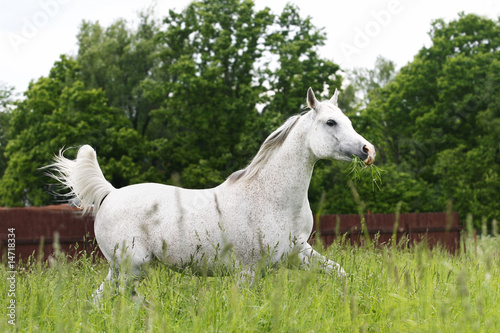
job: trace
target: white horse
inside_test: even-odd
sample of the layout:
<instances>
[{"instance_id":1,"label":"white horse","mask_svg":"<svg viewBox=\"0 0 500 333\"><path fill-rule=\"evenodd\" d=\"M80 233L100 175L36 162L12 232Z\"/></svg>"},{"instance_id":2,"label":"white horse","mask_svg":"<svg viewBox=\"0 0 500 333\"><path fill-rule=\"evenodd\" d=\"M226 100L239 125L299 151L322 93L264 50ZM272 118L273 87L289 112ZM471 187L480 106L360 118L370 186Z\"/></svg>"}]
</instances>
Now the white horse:
<instances>
[{"instance_id":1,"label":"white horse","mask_svg":"<svg viewBox=\"0 0 500 333\"><path fill-rule=\"evenodd\" d=\"M110 263L110 270L106 279L93 295L98 299L107 283L114 281L126 262L128 266L126 274L132 279L143 275L143 266L155 257L173 269L180 270L189 267L195 273L213 274L219 265L229 265L234 258L241 269L252 278L257 265L264 257L268 264L273 265L293 254L297 256L302 267L317 261L326 269L342 276L346 274L339 264L327 259L314 250L307 242L313 227L313 216L308 200L308 189L315 162L320 159L350 160L353 155L359 156L368 166L374 162L375 148L353 129L351 122L337 106L338 90L329 101L319 102L310 87L307 93L307 103L311 110L300 115L293 116L267 138L254 158L246 168L230 175L226 181L215 188L200 190L193 190L153 183L138 184L116 189L104 177L97 161L95 151L88 145L81 146L75 160L66 159L61 152L51 167L55 168L55 177L71 190L70 194L80 201L80 207L85 212L92 210L95 215L95 235L101 251Z\"/></svg>"}]
</instances>

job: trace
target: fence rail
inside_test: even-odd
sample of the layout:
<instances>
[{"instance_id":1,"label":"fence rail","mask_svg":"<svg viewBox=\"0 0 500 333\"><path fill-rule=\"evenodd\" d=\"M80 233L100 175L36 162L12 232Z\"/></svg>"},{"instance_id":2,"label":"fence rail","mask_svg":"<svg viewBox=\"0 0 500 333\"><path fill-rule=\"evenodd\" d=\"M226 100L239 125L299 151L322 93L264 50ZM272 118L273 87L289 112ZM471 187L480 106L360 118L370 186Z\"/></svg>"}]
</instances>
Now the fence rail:
<instances>
[{"instance_id":1,"label":"fence rail","mask_svg":"<svg viewBox=\"0 0 500 333\"><path fill-rule=\"evenodd\" d=\"M6 255L8 228L15 228L15 250L16 262L21 258L25 260L34 253L38 255L39 250L43 249L45 259L54 252L53 242L57 239L61 250L73 255L82 250L100 252L95 244L94 221L92 216L82 216L77 210L66 205L55 206L20 208L0 208L0 255L3 261ZM431 247L439 243L446 247L450 252L454 252L459 248L461 227L459 223L459 217L457 213L414 213L410 214L400 214L397 220L396 237L398 241L403 237L408 237L410 245L425 238ZM319 234L324 245L329 247L339 236L343 237L352 244L360 244L365 237L361 222L361 218L357 215L326 215L316 219L314 230ZM387 243L393 237L396 218L396 214L367 214L365 218L366 231L371 239L376 239L380 243Z\"/></svg>"},{"instance_id":2,"label":"fence rail","mask_svg":"<svg viewBox=\"0 0 500 333\"><path fill-rule=\"evenodd\" d=\"M407 213L403 214L371 214L365 215L366 232L373 241L376 234L378 243L388 243L395 234L398 243L403 236L408 238L410 244L422 241L424 238L432 248L439 243L453 253L459 250L462 227L459 222L459 218L458 213ZM365 237L360 215L326 215L316 219L316 224L319 225L319 234L325 246L331 245L337 237L345 235L345 238L353 244L360 244ZM317 225L313 230L317 231Z\"/></svg>"},{"instance_id":3,"label":"fence rail","mask_svg":"<svg viewBox=\"0 0 500 333\"><path fill-rule=\"evenodd\" d=\"M42 248L45 260L55 251L53 244L56 239L61 251L74 255L83 250L92 251L96 249L94 230L94 220L92 216L82 216L76 209L66 205L59 205L55 206L36 207L18 208L0 208L0 254L3 261L7 244L7 234L9 228L14 228L15 240L15 257L17 262L21 257L24 261L35 252L36 257Z\"/></svg>"}]
</instances>

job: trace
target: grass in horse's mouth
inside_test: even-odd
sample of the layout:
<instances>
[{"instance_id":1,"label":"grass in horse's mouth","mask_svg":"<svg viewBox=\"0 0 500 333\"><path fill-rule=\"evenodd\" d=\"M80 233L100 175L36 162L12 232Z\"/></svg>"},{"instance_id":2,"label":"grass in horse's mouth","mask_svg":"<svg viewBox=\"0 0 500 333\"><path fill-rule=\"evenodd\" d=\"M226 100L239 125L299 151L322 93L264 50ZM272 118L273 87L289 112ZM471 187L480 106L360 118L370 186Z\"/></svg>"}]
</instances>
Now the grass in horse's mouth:
<instances>
[{"instance_id":1,"label":"grass in horse's mouth","mask_svg":"<svg viewBox=\"0 0 500 333\"><path fill-rule=\"evenodd\" d=\"M351 179L354 183L358 183L362 179L362 175L366 172L371 172L372 188L374 192L376 186L380 191L380 186L382 182L381 174L384 170L380 169L380 168L373 164L369 166L366 166L359 156L353 155L352 160L346 171L347 174Z\"/></svg>"}]
</instances>

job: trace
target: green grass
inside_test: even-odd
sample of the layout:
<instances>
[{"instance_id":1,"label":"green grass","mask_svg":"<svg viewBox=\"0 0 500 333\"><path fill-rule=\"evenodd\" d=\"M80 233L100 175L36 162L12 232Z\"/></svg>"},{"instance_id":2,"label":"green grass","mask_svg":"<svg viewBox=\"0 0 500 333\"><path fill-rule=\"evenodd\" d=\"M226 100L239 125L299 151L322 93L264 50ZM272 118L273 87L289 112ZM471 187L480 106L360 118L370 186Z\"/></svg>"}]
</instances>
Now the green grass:
<instances>
[{"instance_id":1,"label":"green grass","mask_svg":"<svg viewBox=\"0 0 500 333\"><path fill-rule=\"evenodd\" d=\"M17 315L15 329L9 325L4 315L0 321L0 331L39 332L334 332L496 332L500 331L500 269L498 264L500 249L500 239L486 237L478 242L476 251L473 240L469 239L466 253L462 250L455 256L438 249L429 251L425 245L401 248L363 246L357 247L344 244L334 244L325 253L328 257L340 263L350 275L343 282L313 269L307 271L291 270L280 266L256 281L253 287L238 285L237 276L215 278L194 276L172 272L161 265L150 267L149 276L139 284L138 291L152 304L148 309L134 303L124 296L106 294L101 306L94 306L90 296L107 274L107 264L101 260L95 263L87 256L74 261L58 258L50 264L30 263L18 269L16 280ZM0 269L3 290L7 289L7 270L3 265ZM10 298L2 297L2 308L6 309Z\"/></svg>"},{"instance_id":2,"label":"green grass","mask_svg":"<svg viewBox=\"0 0 500 333\"><path fill-rule=\"evenodd\" d=\"M356 183L360 181L363 173L369 172L371 177L372 183L372 189L374 192L376 187L380 191L380 186L382 182L382 177L381 175L384 170L380 168L373 164L369 166L366 166L359 156L353 155L350 163L345 172L351 180L352 182Z\"/></svg>"}]
</instances>

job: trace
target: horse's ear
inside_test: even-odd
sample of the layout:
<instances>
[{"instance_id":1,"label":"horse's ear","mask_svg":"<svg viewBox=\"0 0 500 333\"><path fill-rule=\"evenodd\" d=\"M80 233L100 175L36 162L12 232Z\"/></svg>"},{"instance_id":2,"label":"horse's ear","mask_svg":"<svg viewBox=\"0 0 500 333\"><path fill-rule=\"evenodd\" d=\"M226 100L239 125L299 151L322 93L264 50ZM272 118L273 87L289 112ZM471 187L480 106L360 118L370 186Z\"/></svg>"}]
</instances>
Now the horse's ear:
<instances>
[{"instance_id":1,"label":"horse's ear","mask_svg":"<svg viewBox=\"0 0 500 333\"><path fill-rule=\"evenodd\" d=\"M310 87L307 92L307 105L312 109L316 109L318 102L313 91L311 87Z\"/></svg>"},{"instance_id":2,"label":"horse's ear","mask_svg":"<svg viewBox=\"0 0 500 333\"><path fill-rule=\"evenodd\" d=\"M336 88L334 94L330 100L330 102L336 106L338 106L338 100L339 92Z\"/></svg>"}]
</instances>

